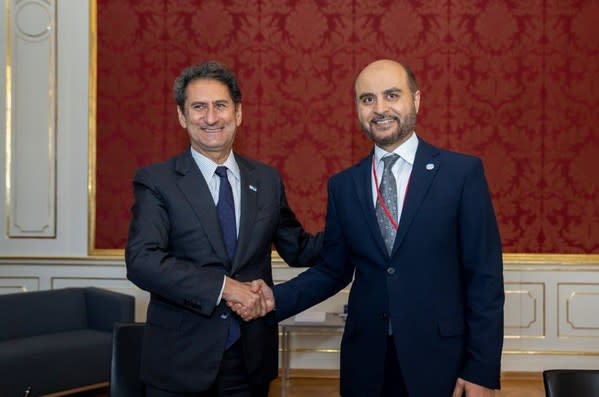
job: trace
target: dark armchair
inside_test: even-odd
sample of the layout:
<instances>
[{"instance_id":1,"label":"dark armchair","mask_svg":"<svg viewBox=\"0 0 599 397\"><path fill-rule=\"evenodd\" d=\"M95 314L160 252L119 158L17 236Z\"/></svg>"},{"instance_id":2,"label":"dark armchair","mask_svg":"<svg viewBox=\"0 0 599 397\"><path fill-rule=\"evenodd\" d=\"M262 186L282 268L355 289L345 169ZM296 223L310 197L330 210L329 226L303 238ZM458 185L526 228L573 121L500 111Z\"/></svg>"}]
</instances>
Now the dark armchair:
<instances>
[{"instance_id":1,"label":"dark armchair","mask_svg":"<svg viewBox=\"0 0 599 397\"><path fill-rule=\"evenodd\" d=\"M112 357L110 375L110 397L143 397L145 394L144 386L140 379L139 375L141 356L141 350L145 324L141 323L118 323L114 325L112 348Z\"/></svg>"},{"instance_id":2,"label":"dark armchair","mask_svg":"<svg viewBox=\"0 0 599 397\"><path fill-rule=\"evenodd\" d=\"M563 369L544 370L543 375L546 397L594 397L599 396L599 370Z\"/></svg>"},{"instance_id":3,"label":"dark armchair","mask_svg":"<svg viewBox=\"0 0 599 397\"><path fill-rule=\"evenodd\" d=\"M31 386L32 396L47 394L82 388L106 385L109 377L112 330L114 322L132 322L134 317L134 300L132 296L97 288L69 288L0 295L0 371L0 397L22 397L24 390Z\"/></svg>"}]
</instances>

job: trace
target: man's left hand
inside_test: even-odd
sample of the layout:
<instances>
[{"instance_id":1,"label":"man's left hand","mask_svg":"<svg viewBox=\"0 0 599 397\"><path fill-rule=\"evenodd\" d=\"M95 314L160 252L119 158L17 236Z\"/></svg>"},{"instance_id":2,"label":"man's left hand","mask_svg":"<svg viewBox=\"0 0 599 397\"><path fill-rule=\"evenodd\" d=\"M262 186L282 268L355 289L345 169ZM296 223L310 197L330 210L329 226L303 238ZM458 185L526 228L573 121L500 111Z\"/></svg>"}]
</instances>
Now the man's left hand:
<instances>
[{"instance_id":1,"label":"man's left hand","mask_svg":"<svg viewBox=\"0 0 599 397\"><path fill-rule=\"evenodd\" d=\"M461 378L457 378L456 385L452 394L452 397L493 397L495 394L494 390L467 381Z\"/></svg>"}]
</instances>

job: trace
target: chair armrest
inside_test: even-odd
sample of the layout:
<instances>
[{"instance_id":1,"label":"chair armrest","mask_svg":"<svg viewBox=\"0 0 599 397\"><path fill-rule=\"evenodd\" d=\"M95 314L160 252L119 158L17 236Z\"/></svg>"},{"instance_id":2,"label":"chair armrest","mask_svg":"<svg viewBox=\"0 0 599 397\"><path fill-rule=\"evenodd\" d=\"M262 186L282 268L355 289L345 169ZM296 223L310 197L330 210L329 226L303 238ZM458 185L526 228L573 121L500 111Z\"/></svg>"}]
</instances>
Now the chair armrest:
<instances>
[{"instance_id":1,"label":"chair armrest","mask_svg":"<svg viewBox=\"0 0 599 397\"><path fill-rule=\"evenodd\" d=\"M114 323L117 322L134 322L134 304L135 300L133 296L94 287L85 287L85 298L86 302L88 327L94 329L108 332L112 332Z\"/></svg>"}]
</instances>

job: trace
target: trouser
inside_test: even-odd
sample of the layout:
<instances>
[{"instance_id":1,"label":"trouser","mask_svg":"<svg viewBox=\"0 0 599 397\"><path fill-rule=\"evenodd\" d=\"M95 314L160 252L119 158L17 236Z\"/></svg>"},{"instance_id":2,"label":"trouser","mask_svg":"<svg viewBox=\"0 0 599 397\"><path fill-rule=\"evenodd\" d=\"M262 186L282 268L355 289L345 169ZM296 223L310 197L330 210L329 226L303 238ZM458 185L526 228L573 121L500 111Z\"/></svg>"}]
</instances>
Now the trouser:
<instances>
[{"instance_id":1,"label":"trouser","mask_svg":"<svg viewBox=\"0 0 599 397\"><path fill-rule=\"evenodd\" d=\"M268 397L269 383L258 385L251 385L249 381L244 363L242 346L239 340L224 352L224 353L218 373L214 383L208 391L185 393L162 390L148 384L146 386L146 397Z\"/></svg>"}]
</instances>

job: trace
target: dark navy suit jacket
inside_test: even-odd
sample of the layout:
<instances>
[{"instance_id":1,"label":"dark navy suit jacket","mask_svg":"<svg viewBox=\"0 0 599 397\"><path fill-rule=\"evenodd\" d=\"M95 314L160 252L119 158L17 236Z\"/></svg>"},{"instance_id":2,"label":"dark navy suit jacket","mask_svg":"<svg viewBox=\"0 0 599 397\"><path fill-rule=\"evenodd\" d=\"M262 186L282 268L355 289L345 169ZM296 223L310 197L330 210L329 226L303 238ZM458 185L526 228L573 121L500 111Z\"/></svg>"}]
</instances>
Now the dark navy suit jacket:
<instances>
[{"instance_id":1,"label":"dark navy suit jacket","mask_svg":"<svg viewBox=\"0 0 599 397\"><path fill-rule=\"evenodd\" d=\"M305 266L315 257L322 243L321 235L315 238L305 232L289 207L280 175L274 168L236 155L241 181L241 204L240 227L235 259L230 264L222 240L215 204L205 181L189 150L163 163L155 164L138 170L133 181L135 198L126 251L127 277L140 288L151 292L142 353L141 376L144 381L162 389L187 392L205 390L214 381L223 355L231 313L223 301L216 306L225 273L241 282L261 278L272 286L271 255L273 243L283 259L290 265ZM263 318L249 322L240 321L246 364L251 382L265 384L278 375L278 331L273 319Z\"/></svg>"},{"instance_id":2,"label":"dark navy suit jacket","mask_svg":"<svg viewBox=\"0 0 599 397\"><path fill-rule=\"evenodd\" d=\"M328 206L323 250L317 264L294 279L275 287L276 311L277 319L281 320L307 308L339 291L354 278L349 297L348 307L349 311L341 344L341 394L345 397L379 396L382 388L389 320L392 325L394 340L403 375L411 397L437 397L450 396L458 376L491 388L499 388L500 362L503 339L503 309L504 299L501 244L493 208L481 161L474 157L438 149L420 139L396 239L391 255L387 253L376 219L371 186L372 155L330 179L328 186Z\"/></svg>"}]
</instances>

